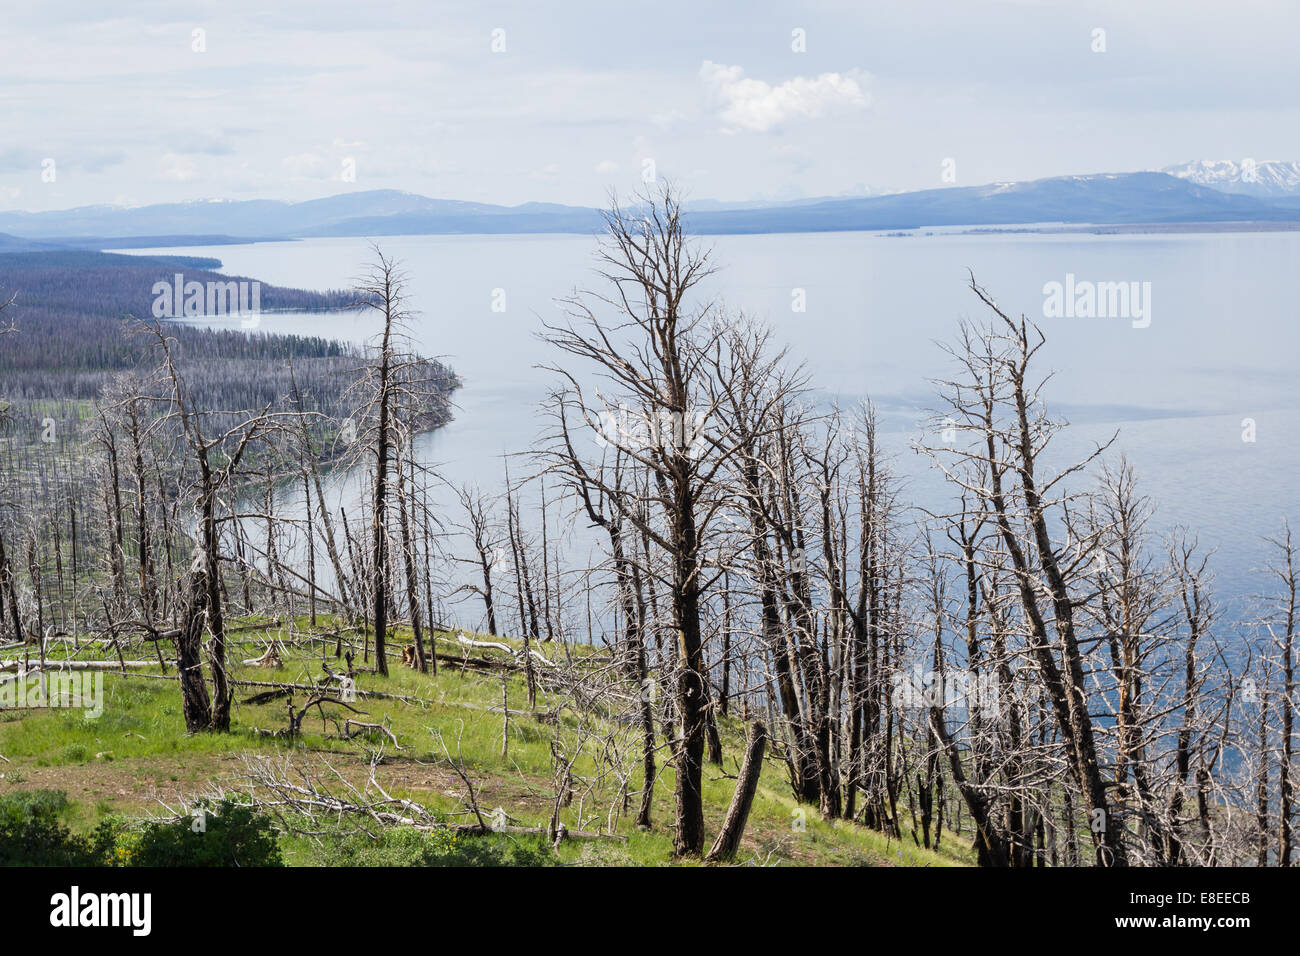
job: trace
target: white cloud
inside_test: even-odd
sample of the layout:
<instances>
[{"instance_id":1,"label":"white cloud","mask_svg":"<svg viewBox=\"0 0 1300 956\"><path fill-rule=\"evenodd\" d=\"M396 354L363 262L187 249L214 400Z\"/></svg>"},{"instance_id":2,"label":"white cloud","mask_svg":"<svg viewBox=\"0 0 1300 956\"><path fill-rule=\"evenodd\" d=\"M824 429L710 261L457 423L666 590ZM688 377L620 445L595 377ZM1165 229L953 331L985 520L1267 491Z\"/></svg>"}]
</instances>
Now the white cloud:
<instances>
[{"instance_id":1,"label":"white cloud","mask_svg":"<svg viewBox=\"0 0 1300 956\"><path fill-rule=\"evenodd\" d=\"M842 73L824 73L812 78L798 76L774 86L764 81L745 77L743 67L718 64L705 60L700 70L700 76L712 106L717 110L725 132L740 130L767 132L793 119L821 117L835 113L868 108L870 96L862 89L869 75L857 69Z\"/></svg>"},{"instance_id":2,"label":"white cloud","mask_svg":"<svg viewBox=\"0 0 1300 956\"><path fill-rule=\"evenodd\" d=\"M605 175L615 172L618 168L618 164L611 160L603 160L595 166L595 170L598 174Z\"/></svg>"}]
</instances>

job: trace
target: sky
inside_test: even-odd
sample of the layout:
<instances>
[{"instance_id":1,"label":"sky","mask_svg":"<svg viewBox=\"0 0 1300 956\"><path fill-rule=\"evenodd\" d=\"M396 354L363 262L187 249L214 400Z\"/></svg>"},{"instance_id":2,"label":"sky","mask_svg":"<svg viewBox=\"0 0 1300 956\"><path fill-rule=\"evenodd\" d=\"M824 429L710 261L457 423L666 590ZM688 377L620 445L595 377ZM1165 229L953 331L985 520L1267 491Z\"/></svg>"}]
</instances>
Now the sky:
<instances>
[{"instance_id":1,"label":"sky","mask_svg":"<svg viewBox=\"0 0 1300 956\"><path fill-rule=\"evenodd\" d=\"M534 201L594 205L638 187L648 172L675 180L692 198L743 201L864 194L1088 173L1154 169L1193 159L1299 159L1300 5L1291 0L1130 0L1090 3L1080 0L857 0L853 2L530 2L167 2L140 0L22 4L8 0L0 11L0 99L8 135L0 144L0 209L37 211L106 203L134 205L210 198L304 200L356 190L400 189L435 197L512 204Z\"/></svg>"}]
</instances>

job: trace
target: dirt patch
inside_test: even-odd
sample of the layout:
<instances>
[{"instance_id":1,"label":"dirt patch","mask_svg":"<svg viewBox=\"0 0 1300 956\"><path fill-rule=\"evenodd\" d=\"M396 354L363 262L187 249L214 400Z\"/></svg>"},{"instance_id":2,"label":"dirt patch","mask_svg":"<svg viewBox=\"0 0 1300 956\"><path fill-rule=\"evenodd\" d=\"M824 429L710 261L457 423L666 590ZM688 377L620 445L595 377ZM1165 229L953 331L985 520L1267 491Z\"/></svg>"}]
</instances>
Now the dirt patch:
<instances>
[{"instance_id":1,"label":"dirt patch","mask_svg":"<svg viewBox=\"0 0 1300 956\"><path fill-rule=\"evenodd\" d=\"M242 789L245 757L267 757L265 750L218 754L146 757L42 767L0 765L0 793L49 789L66 791L68 798L97 812L135 814L158 809L164 803L173 806L218 787ZM448 767L399 755L387 757L375 770L376 779L387 792L440 803L463 800L467 791L459 776ZM487 777L470 772L480 807L485 813L499 806L515 817L532 818L550 814L552 796L549 781L524 777ZM369 763L345 754L304 750L290 754L293 765L310 771L320 785L338 790L338 775L355 787L364 788L370 777Z\"/></svg>"},{"instance_id":2,"label":"dirt patch","mask_svg":"<svg viewBox=\"0 0 1300 956\"><path fill-rule=\"evenodd\" d=\"M236 755L188 755L183 757L152 756L147 758L108 761L98 760L82 764L40 767L23 767L17 772L8 767L0 767L6 778L0 782L0 792L27 791L42 789L64 790L70 800L110 812L134 813L146 809L157 809L160 802L173 804L181 798L205 789L210 781L218 781L240 768Z\"/></svg>"}]
</instances>

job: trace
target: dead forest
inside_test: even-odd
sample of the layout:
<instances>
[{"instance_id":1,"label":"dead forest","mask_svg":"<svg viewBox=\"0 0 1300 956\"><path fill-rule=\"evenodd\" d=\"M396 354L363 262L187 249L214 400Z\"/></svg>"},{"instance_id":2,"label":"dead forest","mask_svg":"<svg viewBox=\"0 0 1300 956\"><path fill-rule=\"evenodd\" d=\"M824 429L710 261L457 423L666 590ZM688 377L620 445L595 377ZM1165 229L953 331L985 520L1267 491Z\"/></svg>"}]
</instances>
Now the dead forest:
<instances>
[{"instance_id":1,"label":"dead forest","mask_svg":"<svg viewBox=\"0 0 1300 956\"><path fill-rule=\"evenodd\" d=\"M827 407L796 357L758 318L732 313L700 292L716 265L706 244L690 236L678 195L668 186L606 213L596 269L538 332L537 355L552 377L543 439L503 461L499 487L449 487L417 450L417 436L445 420L453 373L413 347L403 266L377 249L354 293L377 331L365 349L322 359L326 371L298 377L288 356L279 390L241 408L217 405L221 389L181 357L173 326L150 318L124 321L139 360L101 376L92 399L11 405L0 435L0 667L153 667L174 679L189 734L228 734L239 690L230 675L245 620L280 621L281 643L264 648L264 660L304 652L321 672L275 732L291 738L311 709L365 727L342 692L354 674L471 666L524 680L528 711L551 715L557 780L584 758L616 785L594 832L625 815L641 828L671 831L674 856L734 859L762 766L780 768L791 798L808 812L928 847L961 840L981 867L1290 866L1295 861L1293 756L1298 555L1281 512L1275 540L1259 542L1258 597L1250 620L1226 619L1216 602L1211 555L1192 528L1157 531L1158 489L1143 486L1140 466L1100 446L1078 461L1061 461L1040 326L1008 312L971 276L977 319L955 325L930 419L912 451L945 477L950 494L943 510L917 508L878 436L874 406ZM58 315L29 313L10 302L0 314L0 355ZM735 794L721 826L706 825L704 777L725 770ZM424 821L420 808L387 800L344 808L391 825ZM439 649L435 633L507 651L497 669ZM305 807L326 799L262 768L259 787ZM340 507L327 489L339 470L356 476L360 494ZM651 790L671 773L672 815L654 811ZM472 801L467 830L494 828ZM718 731L722 720L744 725L743 744ZM347 385L322 393L322 374Z\"/></svg>"}]
</instances>

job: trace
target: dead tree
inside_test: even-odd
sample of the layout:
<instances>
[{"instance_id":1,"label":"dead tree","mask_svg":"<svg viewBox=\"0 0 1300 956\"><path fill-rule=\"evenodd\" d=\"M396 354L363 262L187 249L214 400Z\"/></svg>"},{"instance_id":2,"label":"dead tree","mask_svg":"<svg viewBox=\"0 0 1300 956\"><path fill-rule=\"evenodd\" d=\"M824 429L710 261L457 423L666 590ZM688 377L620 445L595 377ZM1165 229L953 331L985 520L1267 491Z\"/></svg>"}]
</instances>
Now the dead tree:
<instances>
[{"instance_id":1,"label":"dead tree","mask_svg":"<svg viewBox=\"0 0 1300 956\"><path fill-rule=\"evenodd\" d=\"M377 672L386 676L388 672L386 649L389 596L389 562L388 509L389 471L394 441L392 422L396 392L392 376L394 361L393 338L396 327L407 315L403 306L403 276L392 259L375 249L376 260L372 272L360 282L358 289L363 301L382 316L383 323L376 354L367 372L374 380L373 406L377 420L371 436L374 462L374 480L371 506L371 576L372 623L375 645L375 664Z\"/></svg>"},{"instance_id":2,"label":"dead tree","mask_svg":"<svg viewBox=\"0 0 1300 956\"><path fill-rule=\"evenodd\" d=\"M217 424L215 436L207 436L204 419L217 416L194 408L186 383L176 364L169 339L158 324L148 326L162 355L162 373L171 389L165 407L178 423L193 466L192 493L197 521L195 554L183 592L183 605L177 647L186 725L189 732L229 730L232 690L226 670L226 650L220 572L220 494L235 485L246 452L268 423L267 409L254 416L235 415L236 423L227 427ZM212 691L210 699L202 675L201 644L204 630L210 635L209 661L212 674Z\"/></svg>"},{"instance_id":3,"label":"dead tree","mask_svg":"<svg viewBox=\"0 0 1300 956\"><path fill-rule=\"evenodd\" d=\"M1096 460L1110 443L1054 475L1045 475L1039 460L1059 425L1047 418L1040 401L1041 382L1032 380L1034 359L1045 341L1041 331L1024 317L1013 321L971 277L970 288L993 315L990 327L982 331L965 327L961 344L950 351L965 374L959 379L942 383L949 415L937 423L936 431L950 430L965 441L925 446L952 482L979 498L992 517L1009 561L1020 600L1026 639L1066 748L1068 764L1083 798L1098 865L1123 867L1127 862L1122 826L1111 804L1089 701L1077 613L1082 584L1076 554L1052 540L1053 521L1070 511L1072 497L1061 484ZM964 462L981 464L987 475L987 484L969 485L957 464Z\"/></svg>"},{"instance_id":4,"label":"dead tree","mask_svg":"<svg viewBox=\"0 0 1300 956\"><path fill-rule=\"evenodd\" d=\"M662 525L649 521L642 510L622 503L622 495L611 498L624 520L635 525L667 555L672 567L671 602L675 641L679 646L677 697L681 726L676 748L676 855L698 854L704 851L702 773L706 728L706 667L701 619L705 545L701 538L718 505L711 500L719 469L730 454L725 436L709 432L716 419L705 383L707 372L704 360L721 336L709 326L712 304L693 301L692 292L710 272L709 257L687 239L679 197L667 185L654 194L641 196L633 209L612 208L605 216L605 240L598 255L608 291L579 293L565 301L569 322L546 325L546 339L557 351L582 362L583 369L549 368L566 382L561 403L605 441L615 445L651 477L649 504L662 516ZM586 384L589 371L618 393L613 406ZM580 460L568 462L590 484L602 483ZM619 430L619 422L631 415L636 426Z\"/></svg>"},{"instance_id":5,"label":"dead tree","mask_svg":"<svg viewBox=\"0 0 1300 956\"><path fill-rule=\"evenodd\" d=\"M496 592L494 587L493 572L502 570L497 567L499 557L503 552L497 527L494 523L491 512L491 503L479 489L461 485L456 492L466 522L460 528L468 538L473 551L475 568L480 576L481 584L466 583L460 589L478 594L483 601L488 633L494 636L499 635L496 607Z\"/></svg>"},{"instance_id":6,"label":"dead tree","mask_svg":"<svg viewBox=\"0 0 1300 956\"><path fill-rule=\"evenodd\" d=\"M570 463L567 469L561 466L592 524L604 530L609 538L617 603L625 629L624 656L628 676L638 688L638 714L642 736L642 792L636 822L639 827L648 828L652 825L653 790L657 775L655 752L656 748L651 695L652 686L646 650L646 608L641 585L641 575L650 572L639 565L636 547L625 544L626 523L623 514L629 505L625 500L615 504L606 502L607 497L624 495L623 477L624 467L623 454L614 448L612 462L600 464L599 482L587 481L588 469L572 467L572 463L580 460L563 408L563 396L556 396L563 451L560 461Z\"/></svg>"},{"instance_id":7,"label":"dead tree","mask_svg":"<svg viewBox=\"0 0 1300 956\"><path fill-rule=\"evenodd\" d=\"M1295 666L1295 643L1297 620L1297 596L1300 589L1300 572L1289 524L1284 522L1283 533L1277 539L1269 539L1279 558L1270 568L1271 574L1281 582L1281 595L1272 598L1273 611L1266 625L1280 659L1280 703L1281 733L1279 758L1279 803L1277 864L1282 867L1293 866L1294 839L1292 818L1295 806L1292 761L1294 736Z\"/></svg>"},{"instance_id":8,"label":"dead tree","mask_svg":"<svg viewBox=\"0 0 1300 956\"><path fill-rule=\"evenodd\" d=\"M364 463L370 468L371 490L368 501L370 524L366 573L371 622L375 644L375 666L378 673L388 675L386 645L394 596L392 512L397 506L399 529L402 521L401 505L407 509L405 536L399 548L412 559L409 578L415 578L412 518L417 488L396 487L406 481L400 453L413 434L438 422L436 393L445 386L445 371L437 363L419 356L412 350L408 325L415 314L406 306L406 276L396 261L375 246L370 270L355 283L359 305L377 314L382 322L360 376L350 391L361 399L354 417L353 463ZM408 589L416 588L416 582L408 579Z\"/></svg>"},{"instance_id":9,"label":"dead tree","mask_svg":"<svg viewBox=\"0 0 1300 956\"><path fill-rule=\"evenodd\" d=\"M735 792L722 826L711 848L705 858L707 862L718 862L731 859L738 850L761 775L762 763L767 741L766 729L762 723L756 721L750 726L745 753L739 770Z\"/></svg>"}]
</instances>

